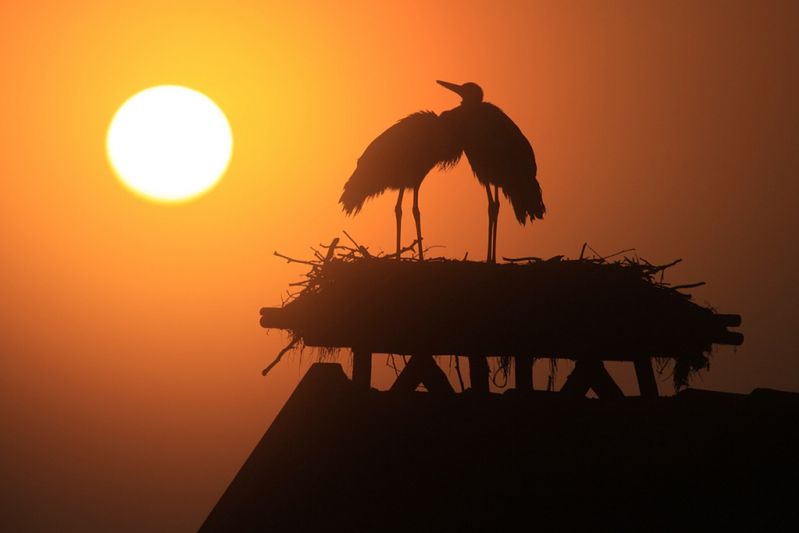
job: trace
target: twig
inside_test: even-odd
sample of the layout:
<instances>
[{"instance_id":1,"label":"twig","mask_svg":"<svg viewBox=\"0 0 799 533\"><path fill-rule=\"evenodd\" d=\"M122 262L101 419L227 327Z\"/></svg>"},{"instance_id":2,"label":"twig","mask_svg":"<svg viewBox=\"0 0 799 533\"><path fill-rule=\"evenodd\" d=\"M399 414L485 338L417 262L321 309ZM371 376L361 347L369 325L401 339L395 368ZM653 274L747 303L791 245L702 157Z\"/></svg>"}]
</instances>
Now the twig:
<instances>
[{"instance_id":1,"label":"twig","mask_svg":"<svg viewBox=\"0 0 799 533\"><path fill-rule=\"evenodd\" d=\"M342 230L345 236L353 243L355 247L359 249L361 247L358 243L346 230Z\"/></svg>"},{"instance_id":2,"label":"twig","mask_svg":"<svg viewBox=\"0 0 799 533\"><path fill-rule=\"evenodd\" d=\"M358 253L361 251L358 249L343 245L338 245L334 248L337 250L342 250L346 251L350 253Z\"/></svg>"},{"instance_id":3,"label":"twig","mask_svg":"<svg viewBox=\"0 0 799 533\"><path fill-rule=\"evenodd\" d=\"M324 261L324 256L322 256L320 252L313 247L311 247L313 246L309 247L313 252L315 257L319 260L322 261Z\"/></svg>"},{"instance_id":4,"label":"twig","mask_svg":"<svg viewBox=\"0 0 799 533\"><path fill-rule=\"evenodd\" d=\"M625 249L609 255L602 258L603 260L607 260L608 259L628 252L635 251L635 248L631 248L629 249Z\"/></svg>"},{"instance_id":5,"label":"twig","mask_svg":"<svg viewBox=\"0 0 799 533\"><path fill-rule=\"evenodd\" d=\"M281 254L274 250L273 255L284 259L290 263L297 263L304 264L312 266L318 266L318 263L311 261L301 260L295 259L285 255Z\"/></svg>"},{"instance_id":6,"label":"twig","mask_svg":"<svg viewBox=\"0 0 799 533\"><path fill-rule=\"evenodd\" d=\"M586 248L592 252L595 256L597 258L602 259L602 256L587 243L589 242L585 242L581 250L580 257L581 260L584 259L584 253Z\"/></svg>"},{"instance_id":7,"label":"twig","mask_svg":"<svg viewBox=\"0 0 799 533\"><path fill-rule=\"evenodd\" d=\"M328 250L326 255L322 263L327 263L331 260L334 255L340 239L337 237L332 240L330 244L327 248Z\"/></svg>"},{"instance_id":8,"label":"twig","mask_svg":"<svg viewBox=\"0 0 799 533\"><path fill-rule=\"evenodd\" d=\"M658 266L650 265L652 264L645 261L647 260L642 260L645 262L651 267L651 274L655 274L663 271L681 262L682 260L681 258L675 260L670 263L664 265Z\"/></svg>"},{"instance_id":9,"label":"twig","mask_svg":"<svg viewBox=\"0 0 799 533\"><path fill-rule=\"evenodd\" d=\"M400 372L396 365L396 363L394 359L394 354L389 354L386 361L386 365L391 368L395 371L395 375L398 376Z\"/></svg>"},{"instance_id":10,"label":"twig","mask_svg":"<svg viewBox=\"0 0 799 533\"><path fill-rule=\"evenodd\" d=\"M360 253L364 255L364 257L369 258L371 258L371 254L368 251L366 247L362 246L356 242L352 236L345 230L342 230L345 235L356 247Z\"/></svg>"},{"instance_id":11,"label":"twig","mask_svg":"<svg viewBox=\"0 0 799 533\"><path fill-rule=\"evenodd\" d=\"M455 358L454 364L459 383L461 390L461 392L464 392L465 388L464 382L462 376L460 368L458 355L454 355L454 360Z\"/></svg>"},{"instance_id":12,"label":"twig","mask_svg":"<svg viewBox=\"0 0 799 533\"><path fill-rule=\"evenodd\" d=\"M262 372L262 376L266 376L272 368L278 364L282 358L284 354L294 348L299 341L299 337L293 339L289 344L280 351L276 357Z\"/></svg>"},{"instance_id":13,"label":"twig","mask_svg":"<svg viewBox=\"0 0 799 533\"><path fill-rule=\"evenodd\" d=\"M682 289L686 289L693 288L701 286L706 285L706 282L698 282L696 283L679 285L670 287L671 289L675 290Z\"/></svg>"},{"instance_id":14,"label":"twig","mask_svg":"<svg viewBox=\"0 0 799 533\"><path fill-rule=\"evenodd\" d=\"M508 380L508 367L509 361L503 361L504 357L500 357L497 367L494 371L491 376L491 380L494 385L498 388L503 388L507 386ZM501 385L498 380L498 376L502 376L503 380Z\"/></svg>"},{"instance_id":15,"label":"twig","mask_svg":"<svg viewBox=\"0 0 799 533\"><path fill-rule=\"evenodd\" d=\"M400 255L401 255L406 252L415 250L419 239L415 239L411 244L400 249Z\"/></svg>"},{"instance_id":16,"label":"twig","mask_svg":"<svg viewBox=\"0 0 799 533\"><path fill-rule=\"evenodd\" d=\"M557 360L554 358L550 358L550 373L548 377L547 384L547 392L554 392L554 388L556 379L557 369Z\"/></svg>"}]
</instances>

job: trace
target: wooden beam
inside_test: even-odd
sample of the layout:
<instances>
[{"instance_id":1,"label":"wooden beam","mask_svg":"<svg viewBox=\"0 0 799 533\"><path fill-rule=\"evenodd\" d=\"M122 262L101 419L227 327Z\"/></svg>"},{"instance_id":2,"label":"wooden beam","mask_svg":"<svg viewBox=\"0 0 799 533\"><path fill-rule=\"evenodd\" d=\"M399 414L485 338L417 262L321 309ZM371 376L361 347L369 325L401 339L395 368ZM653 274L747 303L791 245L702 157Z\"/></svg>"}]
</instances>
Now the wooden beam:
<instances>
[{"instance_id":1,"label":"wooden beam","mask_svg":"<svg viewBox=\"0 0 799 533\"><path fill-rule=\"evenodd\" d=\"M412 392L416 390L419 384L423 384L430 393L442 394L450 394L455 392L450 383L446 375L437 364L432 355L426 354L418 354L410 357L408 363L399 375L390 390L397 392Z\"/></svg>"},{"instance_id":2,"label":"wooden beam","mask_svg":"<svg viewBox=\"0 0 799 533\"><path fill-rule=\"evenodd\" d=\"M285 312L283 308L265 307L260 310L261 319L260 317L260 325L265 328L286 329L290 329L292 324L290 318Z\"/></svg>"},{"instance_id":3,"label":"wooden beam","mask_svg":"<svg viewBox=\"0 0 799 533\"><path fill-rule=\"evenodd\" d=\"M715 314L714 318L721 326L730 327L739 327L742 322L741 315L735 314Z\"/></svg>"},{"instance_id":4,"label":"wooden beam","mask_svg":"<svg viewBox=\"0 0 799 533\"><path fill-rule=\"evenodd\" d=\"M655 398L659 395L651 358L643 358L634 361L635 369L639 388L640 396L647 398Z\"/></svg>"},{"instance_id":5,"label":"wooden beam","mask_svg":"<svg viewBox=\"0 0 799 533\"><path fill-rule=\"evenodd\" d=\"M515 370L515 389L519 391L533 391L533 363L534 361L532 356L514 356Z\"/></svg>"},{"instance_id":6,"label":"wooden beam","mask_svg":"<svg viewBox=\"0 0 799 533\"><path fill-rule=\"evenodd\" d=\"M438 365L432 356L428 356L426 360L428 361L427 365L428 367L423 377L422 383L429 392L439 394L454 394L455 392L446 375L442 369Z\"/></svg>"},{"instance_id":7,"label":"wooden beam","mask_svg":"<svg viewBox=\"0 0 799 533\"><path fill-rule=\"evenodd\" d=\"M742 344L744 340L743 334L736 332L731 332L725 330L715 338L713 342L718 344L731 345L738 346Z\"/></svg>"},{"instance_id":8,"label":"wooden beam","mask_svg":"<svg viewBox=\"0 0 799 533\"><path fill-rule=\"evenodd\" d=\"M486 356L480 356L470 355L468 357L469 365L470 385L472 392L483 393L489 393L489 368Z\"/></svg>"},{"instance_id":9,"label":"wooden beam","mask_svg":"<svg viewBox=\"0 0 799 533\"><path fill-rule=\"evenodd\" d=\"M601 360L578 360L575 364L574 370L568 377L561 391L569 396L581 397L585 396L589 389L593 389L597 396L602 399L607 399L624 398L623 392L610 375Z\"/></svg>"},{"instance_id":10,"label":"wooden beam","mask_svg":"<svg viewBox=\"0 0 799 533\"><path fill-rule=\"evenodd\" d=\"M600 399L616 399L625 397L623 392L610 375L601 361L596 361L592 366L592 382L591 387Z\"/></svg>"},{"instance_id":11,"label":"wooden beam","mask_svg":"<svg viewBox=\"0 0 799 533\"><path fill-rule=\"evenodd\" d=\"M561 393L574 397L584 397L591 387L590 373L580 361L575 363L574 370L570 373L561 389Z\"/></svg>"},{"instance_id":12,"label":"wooden beam","mask_svg":"<svg viewBox=\"0 0 799 533\"><path fill-rule=\"evenodd\" d=\"M353 365L352 380L355 386L359 388L368 390L371 384L372 352L355 349L353 351Z\"/></svg>"}]
</instances>

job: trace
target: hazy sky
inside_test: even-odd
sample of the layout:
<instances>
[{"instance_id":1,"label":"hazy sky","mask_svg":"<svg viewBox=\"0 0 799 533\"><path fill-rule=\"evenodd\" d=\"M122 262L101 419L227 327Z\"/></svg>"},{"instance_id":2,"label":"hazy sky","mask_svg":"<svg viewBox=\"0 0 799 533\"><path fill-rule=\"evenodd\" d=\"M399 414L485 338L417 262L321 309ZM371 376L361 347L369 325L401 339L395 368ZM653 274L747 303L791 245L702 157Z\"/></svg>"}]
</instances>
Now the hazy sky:
<instances>
[{"instance_id":1,"label":"hazy sky","mask_svg":"<svg viewBox=\"0 0 799 533\"><path fill-rule=\"evenodd\" d=\"M795 2L462 2L277 2L49 1L4 3L0 9L0 113L0 299L0 498L4 525L15 531L192 531L197 528L305 371L314 354L287 359L265 379L259 373L286 341L285 335L258 327L259 307L279 305L288 283L298 280L304 270L271 256L274 249L301 258L345 229L375 250L393 248L393 194L368 204L358 218L344 218L336 201L367 142L399 118L420 109L444 110L458 105L458 97L435 84L435 80L474 81L519 124L534 145L548 214L544 221L522 229L504 209L499 222L499 255L576 256L585 241L603 254L631 247L651 262L685 261L667 273L667 281L709 283L693 291L697 301L743 317L744 346L720 349L694 386L747 393L757 386L799 391L797 200L799 196L799 5ZM120 186L105 160L104 137L112 115L125 99L143 88L163 83L183 84L208 94L228 114L236 141L230 170L217 188L194 202L178 206L149 203ZM455 171L430 174L420 193L426 241L442 256L482 258L485 250L486 196L463 161ZM636 394L631 368L610 367L625 390ZM386 383L389 374L377 360L378 383ZM413 219L406 217L405 233L410 239ZM660 391L672 392L666 375Z\"/></svg>"}]
</instances>

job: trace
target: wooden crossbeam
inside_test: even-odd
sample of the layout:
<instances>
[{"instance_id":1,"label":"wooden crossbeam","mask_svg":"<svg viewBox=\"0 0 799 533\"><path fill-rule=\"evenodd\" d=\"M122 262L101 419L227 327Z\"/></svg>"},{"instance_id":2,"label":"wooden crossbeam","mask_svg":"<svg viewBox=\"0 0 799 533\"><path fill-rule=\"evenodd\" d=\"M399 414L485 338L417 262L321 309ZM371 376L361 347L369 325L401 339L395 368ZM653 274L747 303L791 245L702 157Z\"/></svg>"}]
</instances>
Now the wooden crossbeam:
<instances>
[{"instance_id":1,"label":"wooden crossbeam","mask_svg":"<svg viewBox=\"0 0 799 533\"><path fill-rule=\"evenodd\" d=\"M437 393L452 394L455 392L450 383L446 375L435 361L432 355L426 354L417 354L410 357L408 363L399 375L390 390L392 391L409 392L415 391L419 384L423 384L430 393Z\"/></svg>"},{"instance_id":2,"label":"wooden crossbeam","mask_svg":"<svg viewBox=\"0 0 799 533\"><path fill-rule=\"evenodd\" d=\"M620 388L615 382L607 371L601 360L580 360L575 363L574 369L567 379L561 390L562 393L572 396L579 397L585 396L589 389L593 389L597 396L602 399L623 398L624 394Z\"/></svg>"}]
</instances>

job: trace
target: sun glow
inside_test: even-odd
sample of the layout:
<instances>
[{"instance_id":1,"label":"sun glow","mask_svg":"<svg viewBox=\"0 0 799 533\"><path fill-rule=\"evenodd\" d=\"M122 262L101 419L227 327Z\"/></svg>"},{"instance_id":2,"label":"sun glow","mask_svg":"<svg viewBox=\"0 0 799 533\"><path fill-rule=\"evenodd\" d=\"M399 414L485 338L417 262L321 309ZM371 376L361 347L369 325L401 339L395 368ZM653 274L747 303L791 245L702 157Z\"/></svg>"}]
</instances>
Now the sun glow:
<instances>
[{"instance_id":1,"label":"sun glow","mask_svg":"<svg viewBox=\"0 0 799 533\"><path fill-rule=\"evenodd\" d=\"M223 177L231 158L233 143L231 128L223 112L210 98L195 90L179 86L165 85L150 88L140 92L128 99L115 114L109 126L106 145L109 160L118 177L132 191L149 199L164 202L182 202L196 197L212 188Z\"/></svg>"}]
</instances>

